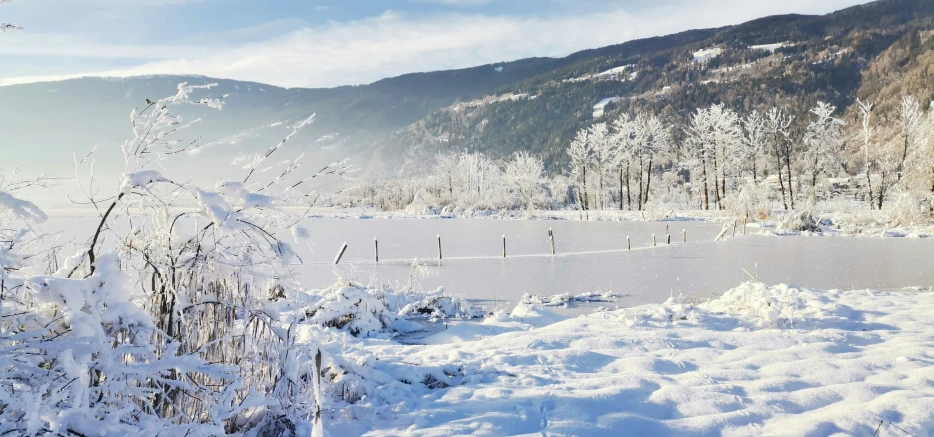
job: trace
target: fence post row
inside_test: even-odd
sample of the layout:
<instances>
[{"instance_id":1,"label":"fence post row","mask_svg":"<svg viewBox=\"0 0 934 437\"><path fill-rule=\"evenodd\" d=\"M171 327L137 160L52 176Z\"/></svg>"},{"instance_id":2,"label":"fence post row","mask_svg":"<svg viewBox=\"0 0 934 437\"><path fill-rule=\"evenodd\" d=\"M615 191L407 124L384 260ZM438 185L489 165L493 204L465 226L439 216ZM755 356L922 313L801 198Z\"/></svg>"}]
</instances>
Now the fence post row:
<instances>
[{"instance_id":1,"label":"fence post row","mask_svg":"<svg viewBox=\"0 0 934 437\"><path fill-rule=\"evenodd\" d=\"M553 229L549 227L548 232L551 248L551 254L556 256L556 252ZM335 265L339 263L347 248L346 241L342 246L334 261ZM374 237L374 244L375 262L380 263L378 238ZM437 235L438 255L439 261L443 260L442 243L440 234ZM502 234L502 257L507 258L507 250L506 235ZM671 245L671 235L667 224L666 226L666 244ZM631 238L628 234L626 237L628 251L632 251ZM687 232L684 228L682 231L682 242L687 243ZM652 233L652 241L653 247L657 247L657 238L655 233ZM734 220L734 236L737 224ZM745 221L743 232L745 236Z\"/></svg>"}]
</instances>

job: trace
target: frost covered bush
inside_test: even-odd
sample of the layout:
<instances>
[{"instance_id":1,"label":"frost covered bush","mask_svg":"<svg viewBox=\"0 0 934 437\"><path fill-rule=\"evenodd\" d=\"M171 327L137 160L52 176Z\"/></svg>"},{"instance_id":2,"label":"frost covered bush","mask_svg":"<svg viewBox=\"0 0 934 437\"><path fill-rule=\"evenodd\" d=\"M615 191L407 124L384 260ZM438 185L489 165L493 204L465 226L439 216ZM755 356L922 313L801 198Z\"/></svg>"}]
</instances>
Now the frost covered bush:
<instances>
[{"instance_id":1,"label":"frost covered bush","mask_svg":"<svg viewBox=\"0 0 934 437\"><path fill-rule=\"evenodd\" d=\"M160 433L197 436L249 432L253 435L292 435L298 430L317 426L324 399L319 396L321 367L308 364L321 358L323 345L315 334L296 338L297 312L278 313L267 298L297 300L300 288L292 272L297 255L279 235L305 235L295 225L301 216L282 207L301 205L306 196L295 189L310 179L326 174L343 174L348 168L343 162L330 164L312 175L285 183L286 178L301 166L300 158L271 165L265 162L313 118L300 121L278 144L248 160L243 179L220 181L210 188L178 181L156 169L171 168L165 161L199 149L199 142L181 139L185 129L198 121L185 121L174 112L182 104L222 109L222 98L194 98L195 94L209 92L213 85L192 86L182 83L175 94L130 113L134 137L121 146L127 172L111 196L102 198L79 181L79 189L102 213L88 243L54 269L41 273L41 232L36 225L46 217L34 204L15 198L13 192L30 181L0 177L0 212L2 315L0 326L0 432L21 435L153 435ZM310 329L327 329L310 323Z\"/></svg>"},{"instance_id":2,"label":"frost covered bush","mask_svg":"<svg viewBox=\"0 0 934 437\"><path fill-rule=\"evenodd\" d=\"M388 332L408 332L419 330L418 326L404 319L400 314L390 311L379 298L364 289L352 286L337 285L323 291L323 298L311 306L304 309L305 316L302 321L339 330L345 330L354 336L369 336L373 334Z\"/></svg>"},{"instance_id":3,"label":"frost covered bush","mask_svg":"<svg viewBox=\"0 0 934 437\"><path fill-rule=\"evenodd\" d=\"M618 295L609 291L604 292L590 292L574 295L567 293L558 294L551 296L534 295L527 293L523 294L520 303L531 305L556 306L564 306L570 303L583 303L608 302L616 299Z\"/></svg>"},{"instance_id":4,"label":"frost covered bush","mask_svg":"<svg viewBox=\"0 0 934 437\"><path fill-rule=\"evenodd\" d=\"M768 193L766 189L756 183L749 181L741 187L739 191L730 193L724 200L725 207L728 212L735 217L743 218L747 217L752 218L766 218L769 216L768 197Z\"/></svg>"},{"instance_id":5,"label":"frost covered bush","mask_svg":"<svg viewBox=\"0 0 934 437\"><path fill-rule=\"evenodd\" d=\"M810 211L801 211L799 212L795 212L784 215L779 223L778 231L820 232L821 229L817 221L813 216Z\"/></svg>"},{"instance_id":6,"label":"frost covered bush","mask_svg":"<svg viewBox=\"0 0 934 437\"><path fill-rule=\"evenodd\" d=\"M898 226L926 225L932 222L931 207L934 196L930 194L924 195L916 192L896 193L894 202L891 206L889 213L889 225Z\"/></svg>"},{"instance_id":7,"label":"frost covered bush","mask_svg":"<svg viewBox=\"0 0 934 437\"><path fill-rule=\"evenodd\" d=\"M399 291L388 288L371 288L349 283L340 283L317 292L321 296L309 298L315 302L305 307L303 322L346 331L356 337L364 337L386 333L404 333L419 330L420 326L407 320L414 318L425 318L434 321L446 319L471 319L480 316L480 312L467 300L452 296L445 296L442 287L430 293L404 288Z\"/></svg>"}]
</instances>

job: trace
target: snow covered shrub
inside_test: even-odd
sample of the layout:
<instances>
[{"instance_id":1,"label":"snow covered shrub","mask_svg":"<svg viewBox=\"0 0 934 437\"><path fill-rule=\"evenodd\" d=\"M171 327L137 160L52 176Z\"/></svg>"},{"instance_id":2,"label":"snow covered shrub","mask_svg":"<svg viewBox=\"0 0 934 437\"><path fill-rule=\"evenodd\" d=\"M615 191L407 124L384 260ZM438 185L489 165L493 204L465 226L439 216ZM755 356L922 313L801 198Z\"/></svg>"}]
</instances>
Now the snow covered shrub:
<instances>
[{"instance_id":1,"label":"snow covered shrub","mask_svg":"<svg viewBox=\"0 0 934 437\"><path fill-rule=\"evenodd\" d=\"M822 230L813 216L810 211L801 211L799 212L794 212L784 215L779 223L778 228L779 231L796 231L819 232Z\"/></svg>"},{"instance_id":2,"label":"snow covered shrub","mask_svg":"<svg viewBox=\"0 0 934 437\"><path fill-rule=\"evenodd\" d=\"M386 332L410 332L420 328L407 321L398 314L390 311L379 298L361 288L350 286L344 286L338 285L324 291L325 295L320 301L304 310L306 319L302 323L311 323L340 330L345 330L354 336L361 336L366 337L374 334Z\"/></svg>"},{"instance_id":3,"label":"snow covered shrub","mask_svg":"<svg viewBox=\"0 0 934 437\"><path fill-rule=\"evenodd\" d=\"M534 295L527 293L523 294L520 303L531 305L556 306L565 306L571 303L583 303L610 302L616 299L618 295L610 291L603 292L588 292L577 295L572 295L568 293L557 294L552 296Z\"/></svg>"},{"instance_id":4,"label":"snow covered shrub","mask_svg":"<svg viewBox=\"0 0 934 437\"><path fill-rule=\"evenodd\" d=\"M747 282L736 288L727 291L723 295L707 304L706 309L712 312L720 312L730 314L752 316L753 326L761 328L771 328L794 327L796 322L796 317L801 318L805 313L801 311L807 306L798 289L786 286L768 287L763 283Z\"/></svg>"},{"instance_id":5,"label":"snow covered shrub","mask_svg":"<svg viewBox=\"0 0 934 437\"><path fill-rule=\"evenodd\" d=\"M726 210L735 217L743 218L748 217L752 219L757 218L767 218L769 214L769 210L767 202L768 196L767 190L751 181L749 181L740 188L739 192L730 192L724 200Z\"/></svg>"},{"instance_id":6,"label":"snow covered shrub","mask_svg":"<svg viewBox=\"0 0 934 437\"><path fill-rule=\"evenodd\" d=\"M371 288L349 283L340 283L326 289L316 292L322 295L312 304L304 307L302 322L345 331L356 337L366 337L384 333L404 333L419 330L420 326L407 320L411 318L425 318L435 321L454 318L459 319L471 319L481 314L468 300L445 295L442 287L432 292L423 292L405 288L399 291L388 288Z\"/></svg>"},{"instance_id":7,"label":"snow covered shrub","mask_svg":"<svg viewBox=\"0 0 934 437\"><path fill-rule=\"evenodd\" d=\"M243 179L220 181L210 188L177 181L155 168L171 168L170 158L199 150L198 140L182 141L181 134L196 121L185 123L173 110L182 104L222 109L222 99L191 97L214 86L182 84L175 94L130 113L134 137L122 146L126 174L110 198L95 198L97 191L79 187L92 204L106 206L88 244L55 271L37 277L25 260L37 254L21 255L31 247L23 240L35 229L26 225L16 232L6 231L11 220L38 222L46 218L33 204L13 198L0 177L0 228L5 248L0 250L3 319L0 327L0 387L0 433L96 435L154 435L159 432L175 435L217 435L249 431L254 435L293 434L319 416L322 399L314 394L321 371L306 365L322 348L315 336L294 337L298 314L274 312L273 301L297 299L300 286L294 279L292 264L300 261L288 243L278 236L291 234L302 215L282 208L301 205L307 197L296 189L306 181L325 174L343 174L349 168L339 161L297 181L284 182L301 164L300 158L275 164L264 163L313 118L296 123L285 139L249 161Z\"/></svg>"},{"instance_id":8,"label":"snow covered shrub","mask_svg":"<svg viewBox=\"0 0 934 437\"><path fill-rule=\"evenodd\" d=\"M902 193L895 194L895 200L891 207L889 214L889 225L896 226L924 225L932 222L931 209L932 196L915 192Z\"/></svg>"}]
</instances>

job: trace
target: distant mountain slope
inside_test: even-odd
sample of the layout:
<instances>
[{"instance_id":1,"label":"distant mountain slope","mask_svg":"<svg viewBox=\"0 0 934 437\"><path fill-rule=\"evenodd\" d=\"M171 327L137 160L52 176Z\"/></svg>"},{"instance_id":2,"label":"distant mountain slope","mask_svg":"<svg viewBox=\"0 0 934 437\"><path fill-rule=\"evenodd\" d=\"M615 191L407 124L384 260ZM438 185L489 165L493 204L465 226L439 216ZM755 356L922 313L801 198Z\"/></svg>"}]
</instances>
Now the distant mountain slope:
<instances>
[{"instance_id":1,"label":"distant mountain slope","mask_svg":"<svg viewBox=\"0 0 934 437\"><path fill-rule=\"evenodd\" d=\"M282 133L282 127L268 126L277 121L295 121L317 112L317 122L301 133L295 147L323 159L351 155L374 176L390 171L419 171L434 153L447 150L478 150L499 158L521 149L542 154L552 171L564 168L564 148L574 132L598 120L610 119L622 112L647 111L659 113L676 122L698 107L720 102L744 110L780 103L801 110L817 100L827 100L845 110L859 96L892 94L891 83L901 77L897 60L886 73L874 72L882 54L903 40L910 45L914 82L927 80L923 63L931 61L929 37L920 33L933 27L934 0L882 0L821 16L789 15L767 17L730 27L689 31L582 51L561 59L534 58L457 70L409 74L361 86L326 89L286 89L263 84L189 76L157 76L122 79L91 78L0 87L1 166L42 161L49 171L70 172L71 152L121 143L130 133L126 115L145 100L172 93L178 81L220 83L214 94L230 94L222 113L192 112L192 116L207 115L197 132L212 139L249 131L251 135L217 146L211 154L224 161L274 140ZM619 97L595 113L593 105L610 97ZM101 166L115 165L102 156ZM918 33L916 44L907 36Z\"/></svg>"},{"instance_id":2,"label":"distant mountain slope","mask_svg":"<svg viewBox=\"0 0 934 437\"><path fill-rule=\"evenodd\" d=\"M490 100L479 105L444 108L383 141L386 158L406 152L410 163L425 162L424 157L445 150L477 150L501 158L517 150L531 150L543 155L553 171L564 167L564 149L576 131L597 121L610 119L622 112L647 111L661 114L675 123L686 118L695 108L722 102L742 111L780 103L799 113L798 121L806 120L805 111L818 100L828 101L845 111L860 93L868 94L870 89L888 86L902 78L898 75L865 74L878 57L896 43L933 26L934 2L927 0L883 0L821 16L788 15L763 18L732 27L708 31L693 31L671 36L632 42L646 50L628 49L627 44L573 54L573 62L498 91L526 96L520 99ZM922 60L915 82L923 82L923 62L930 51L930 41L916 41L914 57ZM598 112L592 109L593 105L609 97L621 97ZM598 75L616 68L625 70L626 74Z\"/></svg>"}]
</instances>

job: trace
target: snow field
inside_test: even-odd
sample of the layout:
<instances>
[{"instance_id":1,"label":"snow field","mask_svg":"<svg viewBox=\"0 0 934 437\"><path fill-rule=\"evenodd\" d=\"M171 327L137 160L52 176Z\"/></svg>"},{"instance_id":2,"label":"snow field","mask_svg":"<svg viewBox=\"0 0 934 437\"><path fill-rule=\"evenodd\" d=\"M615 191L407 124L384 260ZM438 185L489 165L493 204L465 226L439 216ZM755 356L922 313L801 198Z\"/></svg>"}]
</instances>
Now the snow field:
<instances>
[{"instance_id":1,"label":"snow field","mask_svg":"<svg viewBox=\"0 0 934 437\"><path fill-rule=\"evenodd\" d=\"M872 435L879 428L880 435L929 435L934 426L934 294L928 291L823 291L747 283L698 306L674 297L666 303L605 312L561 321L559 315L522 303L509 316L500 313L481 323L456 324L435 336L444 343L424 346L405 346L382 340L365 340L361 346L374 354L382 364L403 363L472 369L475 375L450 388L423 391L421 396L384 399L393 411L370 421L347 421L334 416L328 425L331 435L502 436L507 435L749 435Z\"/></svg>"}]
</instances>

